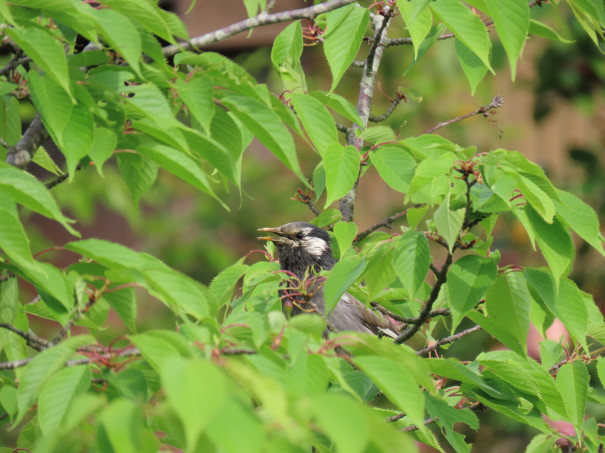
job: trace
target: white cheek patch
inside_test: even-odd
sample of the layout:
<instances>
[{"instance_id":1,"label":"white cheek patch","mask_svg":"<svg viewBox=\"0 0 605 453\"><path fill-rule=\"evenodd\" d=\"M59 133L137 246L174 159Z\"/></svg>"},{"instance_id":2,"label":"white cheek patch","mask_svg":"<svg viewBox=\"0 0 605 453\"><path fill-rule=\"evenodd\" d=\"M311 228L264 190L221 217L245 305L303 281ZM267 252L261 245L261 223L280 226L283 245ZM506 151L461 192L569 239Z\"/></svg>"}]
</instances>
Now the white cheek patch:
<instances>
[{"instance_id":1,"label":"white cheek patch","mask_svg":"<svg viewBox=\"0 0 605 453\"><path fill-rule=\"evenodd\" d=\"M306 252L313 255L317 256L321 256L328 248L328 244L322 239L313 237L307 239L303 242L303 246Z\"/></svg>"}]
</instances>

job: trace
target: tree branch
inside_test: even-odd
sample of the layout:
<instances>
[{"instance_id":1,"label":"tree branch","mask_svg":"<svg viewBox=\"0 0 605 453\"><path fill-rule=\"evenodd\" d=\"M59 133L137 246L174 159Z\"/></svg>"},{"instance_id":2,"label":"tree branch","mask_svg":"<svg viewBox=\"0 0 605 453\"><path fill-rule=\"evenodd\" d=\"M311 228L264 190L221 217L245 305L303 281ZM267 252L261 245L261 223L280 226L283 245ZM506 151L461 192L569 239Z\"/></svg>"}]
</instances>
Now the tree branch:
<instances>
[{"instance_id":1,"label":"tree branch","mask_svg":"<svg viewBox=\"0 0 605 453\"><path fill-rule=\"evenodd\" d=\"M182 51L190 50L205 46L222 41L230 37L245 31L266 25L297 20L298 19L310 19L326 12L334 10L354 2L355 0L333 0L328 2L304 8L270 14L263 12L254 17L246 19L215 31L204 34L189 41L167 46L162 49L164 57L170 57Z\"/></svg>"},{"instance_id":2,"label":"tree branch","mask_svg":"<svg viewBox=\"0 0 605 453\"><path fill-rule=\"evenodd\" d=\"M416 352L419 356L425 355L433 351L443 345L452 343L467 335L477 331L481 330L481 326L475 324L475 326L448 337L446 337L425 348L421 349Z\"/></svg>"},{"instance_id":3,"label":"tree branch","mask_svg":"<svg viewBox=\"0 0 605 453\"><path fill-rule=\"evenodd\" d=\"M6 159L7 163L20 168L25 168L29 163L37 150L49 137L49 135L43 124L39 113L37 113L18 143L13 147L9 149Z\"/></svg>"},{"instance_id":4,"label":"tree branch","mask_svg":"<svg viewBox=\"0 0 605 453\"><path fill-rule=\"evenodd\" d=\"M41 351L47 348L49 345L48 341L44 339L39 337L32 332L26 332L22 331L14 326L10 324L4 323L0 323L0 328L2 328L13 332L25 339L28 346L38 351Z\"/></svg>"},{"instance_id":5,"label":"tree branch","mask_svg":"<svg viewBox=\"0 0 605 453\"><path fill-rule=\"evenodd\" d=\"M386 39L386 29L394 13L386 6L384 16L377 15L372 17L372 24L375 31L372 41L372 45L366 59L361 80L357 106L357 111L364 124L359 125L354 125L349 131L347 139L349 145L358 146L361 144L355 134L355 129L361 127L366 127L367 125L374 93L377 72L384 52L384 43ZM353 187L339 202L339 208L343 221L352 221L354 216L354 207L356 198L356 194L359 178L359 173L357 179Z\"/></svg>"},{"instance_id":6,"label":"tree branch","mask_svg":"<svg viewBox=\"0 0 605 453\"><path fill-rule=\"evenodd\" d=\"M400 316L394 313L382 306L376 302L371 302L370 305L375 309L385 315L397 321L402 322L408 324L416 324L425 322L420 319L420 317L408 318ZM446 316L450 315L450 310L446 308L432 310L429 314L428 319L438 316Z\"/></svg>"},{"instance_id":7,"label":"tree branch","mask_svg":"<svg viewBox=\"0 0 605 453\"><path fill-rule=\"evenodd\" d=\"M485 106L479 108L471 112L461 116L451 119L447 121L441 122L434 126L428 129L420 135L429 134L442 127L444 127L454 123L476 115L481 114L485 117L487 117L487 113L492 110L496 109L502 106L504 102L503 98L499 94L493 98L491 103Z\"/></svg>"},{"instance_id":8,"label":"tree branch","mask_svg":"<svg viewBox=\"0 0 605 453\"><path fill-rule=\"evenodd\" d=\"M452 263L453 257L452 253L448 253L445 263L439 272L436 277L436 281L432 289L428 299L423 309L418 316L418 323L410 324L394 341L395 343L400 344L406 341L410 338L417 332L430 316L433 305L437 299L440 289L445 282L448 270Z\"/></svg>"},{"instance_id":9,"label":"tree branch","mask_svg":"<svg viewBox=\"0 0 605 453\"><path fill-rule=\"evenodd\" d=\"M404 37L402 38L395 38L389 39L385 42L385 46L387 47L399 45L410 45L414 43L410 37ZM439 40L444 40L456 37L453 33L446 33L441 35L436 39Z\"/></svg>"},{"instance_id":10,"label":"tree branch","mask_svg":"<svg viewBox=\"0 0 605 453\"><path fill-rule=\"evenodd\" d=\"M367 236L376 230L382 227L390 227L392 223L404 216L407 213L407 209L399 212L373 225L367 229L359 233L353 241L353 245L357 245L360 242Z\"/></svg>"}]
</instances>

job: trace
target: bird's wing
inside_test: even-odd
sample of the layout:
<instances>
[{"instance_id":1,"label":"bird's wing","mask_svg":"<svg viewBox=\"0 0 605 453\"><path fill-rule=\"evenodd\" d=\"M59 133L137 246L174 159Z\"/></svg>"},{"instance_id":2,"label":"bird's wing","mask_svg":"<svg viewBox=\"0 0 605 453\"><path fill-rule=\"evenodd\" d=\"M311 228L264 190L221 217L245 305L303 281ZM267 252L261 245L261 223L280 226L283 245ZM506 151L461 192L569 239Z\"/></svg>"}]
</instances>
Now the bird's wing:
<instances>
[{"instance_id":1,"label":"bird's wing","mask_svg":"<svg viewBox=\"0 0 605 453\"><path fill-rule=\"evenodd\" d=\"M367 333L382 334L395 339L398 335L398 329L390 320L371 310L360 301L348 293L344 293L341 299L331 314L330 319L336 329L341 330L349 330Z\"/></svg>"}]
</instances>

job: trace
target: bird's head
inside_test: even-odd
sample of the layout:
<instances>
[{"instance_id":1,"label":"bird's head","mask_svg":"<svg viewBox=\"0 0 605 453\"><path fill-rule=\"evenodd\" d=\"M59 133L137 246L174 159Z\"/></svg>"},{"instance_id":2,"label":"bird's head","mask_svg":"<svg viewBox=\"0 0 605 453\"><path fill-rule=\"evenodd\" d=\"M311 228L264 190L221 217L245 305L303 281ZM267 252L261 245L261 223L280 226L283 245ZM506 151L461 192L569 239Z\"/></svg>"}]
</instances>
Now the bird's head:
<instances>
[{"instance_id":1,"label":"bird's head","mask_svg":"<svg viewBox=\"0 0 605 453\"><path fill-rule=\"evenodd\" d=\"M261 237L257 239L271 241L276 245L282 269L290 271L302 278L310 268L318 272L323 269L329 269L334 266L335 261L333 257L328 233L317 226L304 222L293 222L274 228L260 228L259 231L272 233L276 236Z\"/></svg>"}]
</instances>

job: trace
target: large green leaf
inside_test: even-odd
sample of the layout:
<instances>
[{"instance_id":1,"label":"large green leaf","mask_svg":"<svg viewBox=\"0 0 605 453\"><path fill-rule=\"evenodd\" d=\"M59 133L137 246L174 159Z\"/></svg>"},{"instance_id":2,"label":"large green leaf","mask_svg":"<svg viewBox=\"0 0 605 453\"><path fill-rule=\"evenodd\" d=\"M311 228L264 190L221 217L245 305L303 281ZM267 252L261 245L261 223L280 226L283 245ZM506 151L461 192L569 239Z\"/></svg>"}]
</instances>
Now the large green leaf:
<instances>
[{"instance_id":1,"label":"large green leaf","mask_svg":"<svg viewBox=\"0 0 605 453\"><path fill-rule=\"evenodd\" d=\"M469 409L459 409L450 405L445 401L431 395L426 395L426 408L429 415L433 418L442 429L447 440L457 453L470 452L472 447L465 442L464 435L459 433L454 430L455 423L463 422L473 429L479 428L479 421L476 415Z\"/></svg>"},{"instance_id":2,"label":"large green leaf","mask_svg":"<svg viewBox=\"0 0 605 453\"><path fill-rule=\"evenodd\" d=\"M41 76L34 70L28 71L28 85L30 89L31 98L39 113L46 129L57 145L61 147L63 135L63 132L70 118L73 107L71 99L56 81L48 75Z\"/></svg>"},{"instance_id":3,"label":"large green leaf","mask_svg":"<svg viewBox=\"0 0 605 453\"><path fill-rule=\"evenodd\" d=\"M136 451L155 451L158 449L157 440L151 431L144 425L144 419L141 407L131 400L124 398L117 398L100 414L99 418L102 424L99 428L98 441L101 450L110 451L117 453L128 453Z\"/></svg>"},{"instance_id":4,"label":"large green leaf","mask_svg":"<svg viewBox=\"0 0 605 453\"><path fill-rule=\"evenodd\" d=\"M452 210L450 206L450 201L451 191L446 195L445 199L439 206L435 212L433 219L438 232L446 242L451 253L456 242L459 238L464 221L466 210L466 208L463 208Z\"/></svg>"},{"instance_id":5,"label":"large green leaf","mask_svg":"<svg viewBox=\"0 0 605 453\"><path fill-rule=\"evenodd\" d=\"M342 260L337 263L330 272L324 286L325 308L325 312L329 313L338 302L343 294L362 274L367 264L366 260L356 258Z\"/></svg>"},{"instance_id":6,"label":"large green leaf","mask_svg":"<svg viewBox=\"0 0 605 453\"><path fill-rule=\"evenodd\" d=\"M207 134L211 134L210 127L215 111L215 106L213 100L213 86L211 78L196 74L186 80L180 79L175 80L175 85L180 98L181 98L195 119L200 123Z\"/></svg>"},{"instance_id":7,"label":"large green leaf","mask_svg":"<svg viewBox=\"0 0 605 453\"><path fill-rule=\"evenodd\" d=\"M21 124L21 120L19 110L19 102L14 96L3 96L0 100L0 136L9 146L13 146L18 142L22 135Z\"/></svg>"},{"instance_id":8,"label":"large green leaf","mask_svg":"<svg viewBox=\"0 0 605 453\"><path fill-rule=\"evenodd\" d=\"M487 291L485 295L486 303L488 309L489 317L494 323L498 324L512 336L516 338L518 343L523 346L523 351L526 351L526 342L530 323L529 316L531 304L531 297L523 274L516 272L508 272L499 276L494 283ZM498 339L508 346L513 348L505 342L506 338L498 338L495 332L490 332Z\"/></svg>"},{"instance_id":9,"label":"large green leaf","mask_svg":"<svg viewBox=\"0 0 605 453\"><path fill-rule=\"evenodd\" d=\"M572 194L568 192L557 190L560 201L555 201L555 205L558 216L582 238L596 249L603 255L605 255L603 247L603 237L600 233L599 221L595 212L590 206Z\"/></svg>"},{"instance_id":10,"label":"large green leaf","mask_svg":"<svg viewBox=\"0 0 605 453\"><path fill-rule=\"evenodd\" d=\"M249 97L237 95L230 95L221 101L258 139L262 143L283 163L298 176L300 180L306 182L299 165L294 142L292 136L288 130L282 123L276 112L259 100Z\"/></svg>"},{"instance_id":11,"label":"large green leaf","mask_svg":"<svg viewBox=\"0 0 605 453\"><path fill-rule=\"evenodd\" d=\"M357 8L356 5L350 5L345 7L334 10L326 14L327 25L324 40L324 50L332 75L332 83L330 91L334 90L345 72L350 66L358 52L362 42L369 20L369 11L365 8Z\"/></svg>"},{"instance_id":12,"label":"large green leaf","mask_svg":"<svg viewBox=\"0 0 605 453\"><path fill-rule=\"evenodd\" d=\"M318 152L324 158L327 149L330 145L338 140L338 133L332 117L325 107L318 100L311 96L293 93L291 96L292 103L294 108L306 131Z\"/></svg>"},{"instance_id":13,"label":"large green leaf","mask_svg":"<svg viewBox=\"0 0 605 453\"><path fill-rule=\"evenodd\" d=\"M430 7L432 11L440 20L444 22L454 35L463 42L465 46L475 53L488 69L493 72L490 63L490 56L491 42L486 28L480 18L461 2L457 0L438 0L440 1L431 2Z\"/></svg>"},{"instance_id":14,"label":"large green leaf","mask_svg":"<svg viewBox=\"0 0 605 453\"><path fill-rule=\"evenodd\" d=\"M20 28L7 28L5 31L29 57L30 57L73 98L71 90L67 61L63 45L50 34L46 29L31 26Z\"/></svg>"},{"instance_id":15,"label":"large green leaf","mask_svg":"<svg viewBox=\"0 0 605 453\"><path fill-rule=\"evenodd\" d=\"M355 363L367 374L397 408L406 413L410 421L420 428L421 431L426 429L424 422L424 408L425 402L424 395L418 386L412 375L407 369L405 364L388 358L375 356L363 356L354 358Z\"/></svg>"},{"instance_id":16,"label":"large green leaf","mask_svg":"<svg viewBox=\"0 0 605 453\"><path fill-rule=\"evenodd\" d=\"M322 432L329 436L337 447L338 451L352 453L360 453L365 451L370 437L368 426L361 407L352 399L343 395L334 393L332 394L328 393L315 397L313 403L313 413ZM355 426L355 430L350 428Z\"/></svg>"},{"instance_id":17,"label":"large green leaf","mask_svg":"<svg viewBox=\"0 0 605 453\"><path fill-rule=\"evenodd\" d=\"M511 68L512 79L515 80L516 68L516 64L524 45L530 24L530 14L528 2L524 0L500 0L486 2L491 16L503 46L507 54Z\"/></svg>"},{"instance_id":18,"label":"large green leaf","mask_svg":"<svg viewBox=\"0 0 605 453\"><path fill-rule=\"evenodd\" d=\"M185 154L171 147L156 143L148 143L138 148L139 152L156 163L163 168L194 187L212 196L216 199L220 201L211 188L205 173L201 168L198 162Z\"/></svg>"},{"instance_id":19,"label":"large green leaf","mask_svg":"<svg viewBox=\"0 0 605 453\"><path fill-rule=\"evenodd\" d=\"M354 185L359 174L360 156L356 148L350 145L344 146L335 142L327 148L323 160L323 166L325 170L327 196L325 206L326 208L336 200L344 196Z\"/></svg>"},{"instance_id":20,"label":"large green leaf","mask_svg":"<svg viewBox=\"0 0 605 453\"><path fill-rule=\"evenodd\" d=\"M453 332L466 314L475 307L486 291L493 283L496 278L497 272L497 265L493 260L484 258L477 255L467 255L455 261L449 270L447 277L447 283L450 302L450 308L452 312L452 325L451 329Z\"/></svg>"},{"instance_id":21,"label":"large green leaf","mask_svg":"<svg viewBox=\"0 0 605 453\"><path fill-rule=\"evenodd\" d=\"M137 205L140 198L154 183L157 177L159 166L153 161L142 154L132 153L119 153L117 159L118 167L126 183L132 194L134 200Z\"/></svg>"},{"instance_id":22,"label":"large green leaf","mask_svg":"<svg viewBox=\"0 0 605 453\"><path fill-rule=\"evenodd\" d=\"M94 122L92 114L83 104L78 103L73 106L70 117L63 132L60 148L66 158L68 174L73 178L77 166L80 160L88 154L92 148L94 140Z\"/></svg>"},{"instance_id":23,"label":"large green leaf","mask_svg":"<svg viewBox=\"0 0 605 453\"><path fill-rule=\"evenodd\" d=\"M413 230L408 230L398 240L395 251L395 270L404 286L408 291L410 300L413 301L417 292L423 285L428 272L431 261L431 257L427 239L424 234Z\"/></svg>"},{"instance_id":24,"label":"large green leaf","mask_svg":"<svg viewBox=\"0 0 605 453\"><path fill-rule=\"evenodd\" d=\"M402 193L407 193L416 168L416 162L406 150L401 147L390 145L386 145L378 148L370 153L370 158L372 163L385 182L392 188Z\"/></svg>"},{"instance_id":25,"label":"large green leaf","mask_svg":"<svg viewBox=\"0 0 605 453\"><path fill-rule=\"evenodd\" d=\"M161 376L167 399L183 425L185 430L185 436L188 451L194 451L199 437L204 429L219 411L226 398L225 378L219 368L209 362L200 360L186 360L175 357L164 362L161 368Z\"/></svg>"},{"instance_id":26,"label":"large green leaf","mask_svg":"<svg viewBox=\"0 0 605 453\"><path fill-rule=\"evenodd\" d=\"M553 275L546 269L541 269L527 268L524 273L531 289L533 297L547 310L560 320L572 336L584 346L586 343L586 336L589 324L589 317L586 305L581 292L573 282L568 279L561 279L557 290Z\"/></svg>"},{"instance_id":27,"label":"large green leaf","mask_svg":"<svg viewBox=\"0 0 605 453\"><path fill-rule=\"evenodd\" d=\"M131 21L125 16L111 9L93 9L93 16L104 38L130 65L136 72L140 74L140 62L142 51L142 42L141 37Z\"/></svg>"},{"instance_id":28,"label":"large green leaf","mask_svg":"<svg viewBox=\"0 0 605 453\"><path fill-rule=\"evenodd\" d=\"M566 407L569 418L574 425L576 429L577 434L580 435L585 416L585 411L588 395L590 376L585 364L580 360L576 360L572 362L564 364L558 371L556 378L556 385L563 397L563 400Z\"/></svg>"},{"instance_id":29,"label":"large green leaf","mask_svg":"<svg viewBox=\"0 0 605 453\"><path fill-rule=\"evenodd\" d=\"M75 398L86 391L90 385L92 375L90 367L85 365L64 368L54 375L44 385L40 393L38 404L38 411L40 427L45 436L51 434L61 426L64 418Z\"/></svg>"},{"instance_id":30,"label":"large green leaf","mask_svg":"<svg viewBox=\"0 0 605 453\"><path fill-rule=\"evenodd\" d=\"M165 18L157 4L143 0L104 0L104 4L127 17L137 20L150 32L169 42L175 42L172 31L166 21Z\"/></svg>"},{"instance_id":31,"label":"large green leaf","mask_svg":"<svg viewBox=\"0 0 605 453\"><path fill-rule=\"evenodd\" d=\"M114 309L116 313L122 321L128 328L130 332L135 332L136 330L137 306L135 293L133 288L124 288L117 291L109 292L105 292L102 297L107 301L110 307Z\"/></svg>"},{"instance_id":32,"label":"large green leaf","mask_svg":"<svg viewBox=\"0 0 605 453\"><path fill-rule=\"evenodd\" d=\"M11 166L2 164L0 167L0 191L11 196L16 202L35 212L58 222L68 231L76 237L80 234L69 225L71 221L62 214L56 202L47 188L39 181L31 175Z\"/></svg>"},{"instance_id":33,"label":"large green leaf","mask_svg":"<svg viewBox=\"0 0 605 453\"><path fill-rule=\"evenodd\" d=\"M341 257L343 257L357 235L358 229L357 225L353 222L341 222L336 223L333 227L334 234L337 241Z\"/></svg>"},{"instance_id":34,"label":"large green leaf","mask_svg":"<svg viewBox=\"0 0 605 453\"><path fill-rule=\"evenodd\" d=\"M42 388L52 376L64 367L65 363L74 353L79 346L96 342L90 335L77 335L55 346L46 349L32 359L23 372L19 388L17 394L18 410L18 414L14 422L16 424L20 422L34 403Z\"/></svg>"},{"instance_id":35,"label":"large green leaf","mask_svg":"<svg viewBox=\"0 0 605 453\"><path fill-rule=\"evenodd\" d=\"M432 16L430 11L427 7L429 2L424 2L424 7L418 12L418 4L422 2L411 2L407 0L397 0L397 5L405 22L406 27L411 37L414 49L414 58L418 60L418 55L420 47L432 27Z\"/></svg>"},{"instance_id":36,"label":"large green leaf","mask_svg":"<svg viewBox=\"0 0 605 453\"><path fill-rule=\"evenodd\" d=\"M300 58L302 54L303 44L302 28L300 22L293 22L280 32L274 41L271 54L271 60L276 70L281 77L287 90L301 90L306 91L306 86L305 75L301 63Z\"/></svg>"},{"instance_id":37,"label":"large green leaf","mask_svg":"<svg viewBox=\"0 0 605 453\"><path fill-rule=\"evenodd\" d=\"M307 94L317 99L327 107L348 119L352 122L358 125L362 125L363 121L360 117L355 107L345 98L334 93L328 93L320 91L312 91Z\"/></svg>"},{"instance_id":38,"label":"large green leaf","mask_svg":"<svg viewBox=\"0 0 605 453\"><path fill-rule=\"evenodd\" d=\"M457 54L459 62L471 86L471 93L473 96L478 85L485 76L488 69L475 53L470 50L462 41L456 39L455 46L456 54Z\"/></svg>"},{"instance_id":39,"label":"large green leaf","mask_svg":"<svg viewBox=\"0 0 605 453\"><path fill-rule=\"evenodd\" d=\"M570 233L557 218L554 218L552 224L547 223L532 207L531 205L527 205L525 210L529 223L535 235L538 245L552 272L555 282L555 286L558 288L560 278L566 276L571 269L575 254L575 248Z\"/></svg>"}]
</instances>

